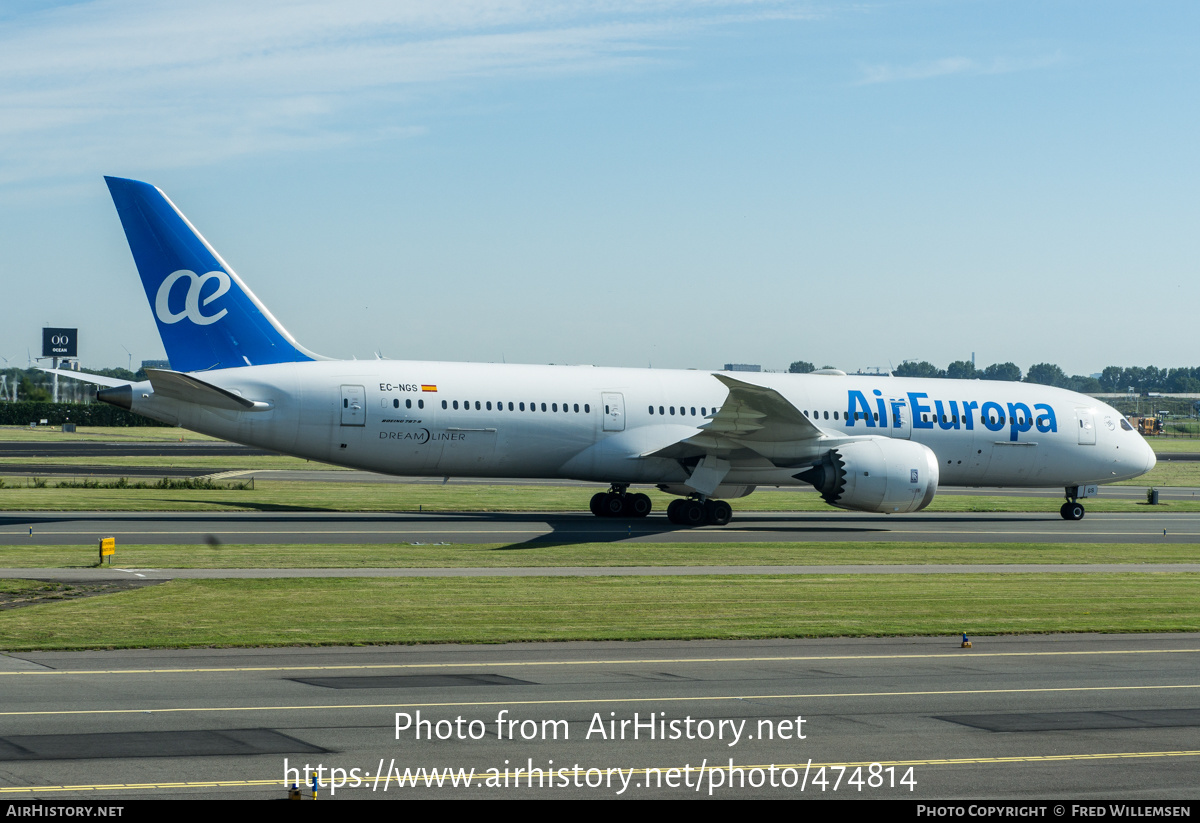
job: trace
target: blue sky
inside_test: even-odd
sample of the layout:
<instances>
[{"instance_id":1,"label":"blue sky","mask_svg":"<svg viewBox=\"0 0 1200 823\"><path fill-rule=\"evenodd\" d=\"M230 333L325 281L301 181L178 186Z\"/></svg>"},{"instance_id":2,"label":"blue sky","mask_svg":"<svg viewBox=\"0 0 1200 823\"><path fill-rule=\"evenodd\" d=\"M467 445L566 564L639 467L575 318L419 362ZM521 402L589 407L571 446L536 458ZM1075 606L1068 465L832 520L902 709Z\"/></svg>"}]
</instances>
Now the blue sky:
<instances>
[{"instance_id":1,"label":"blue sky","mask_svg":"<svg viewBox=\"0 0 1200 823\"><path fill-rule=\"evenodd\" d=\"M1017 2L653 2L171 3L105 0L73 3L8 2L0 10L0 354L23 366L44 325L79 326L84 365L118 365L163 354L102 175L147 179L164 190L303 345L329 356L493 361L713 368L733 360L782 369L798 358L851 370L913 359L1048 362L1085 375L1111 364L1196 365L1193 323L1200 297L1197 40L1200 9L1191 3Z\"/></svg>"}]
</instances>

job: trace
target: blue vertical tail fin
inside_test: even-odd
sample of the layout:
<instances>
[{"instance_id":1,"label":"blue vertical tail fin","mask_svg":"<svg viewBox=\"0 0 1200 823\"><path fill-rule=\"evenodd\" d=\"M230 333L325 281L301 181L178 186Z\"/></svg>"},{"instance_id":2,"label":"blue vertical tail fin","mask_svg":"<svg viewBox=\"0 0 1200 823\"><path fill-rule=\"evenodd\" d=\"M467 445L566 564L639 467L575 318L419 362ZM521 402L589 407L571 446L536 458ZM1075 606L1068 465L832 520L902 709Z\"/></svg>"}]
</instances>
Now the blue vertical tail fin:
<instances>
[{"instance_id":1,"label":"blue vertical tail fin","mask_svg":"<svg viewBox=\"0 0 1200 823\"><path fill-rule=\"evenodd\" d=\"M166 196L154 186L134 180L105 177L120 219L173 370L184 372L323 359L300 346Z\"/></svg>"}]
</instances>

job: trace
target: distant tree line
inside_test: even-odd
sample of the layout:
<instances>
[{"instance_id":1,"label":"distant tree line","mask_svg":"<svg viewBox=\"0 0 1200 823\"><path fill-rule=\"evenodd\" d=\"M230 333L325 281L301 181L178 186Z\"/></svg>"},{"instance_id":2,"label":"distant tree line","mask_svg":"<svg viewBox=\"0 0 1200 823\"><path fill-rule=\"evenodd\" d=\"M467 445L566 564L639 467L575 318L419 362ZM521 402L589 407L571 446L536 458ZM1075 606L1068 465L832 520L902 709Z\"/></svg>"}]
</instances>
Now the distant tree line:
<instances>
[{"instance_id":1,"label":"distant tree line","mask_svg":"<svg viewBox=\"0 0 1200 823\"><path fill-rule=\"evenodd\" d=\"M806 361L798 361L792 363L788 370L791 373L811 373L817 370L813 363ZM835 367L828 365L820 367L823 369L831 369Z\"/></svg>"},{"instance_id":2,"label":"distant tree line","mask_svg":"<svg viewBox=\"0 0 1200 823\"><path fill-rule=\"evenodd\" d=\"M11 399L12 386L16 386L18 401L50 402L52 398L52 386L53 376L35 368L9 368L0 370L0 374L6 377L7 389L0 401ZM147 379L144 370L140 369L135 372L119 367L98 369L82 368L83 372L132 381L141 381ZM69 378L61 378L60 387L76 382ZM87 394L94 392L95 386L87 388Z\"/></svg>"},{"instance_id":3,"label":"distant tree line","mask_svg":"<svg viewBox=\"0 0 1200 823\"><path fill-rule=\"evenodd\" d=\"M926 361L905 361L893 369L894 376L960 379L975 379L1017 382L1021 381L1064 388L1083 393L1107 393L1128 392L1200 393L1200 367L1169 368L1108 366L1103 370L1099 379L1090 376L1076 375L1068 376L1059 366L1049 363L1039 363L1031 366L1026 374L1013 362L993 364L979 370L971 361L954 361L943 370ZM812 362L798 361L791 364L790 373L808 373L815 370Z\"/></svg>"},{"instance_id":4,"label":"distant tree line","mask_svg":"<svg viewBox=\"0 0 1200 823\"><path fill-rule=\"evenodd\" d=\"M1153 366L1141 367L1125 367L1109 366L1104 369L1099 382L1104 392L1124 392L1131 388L1138 392L1158 391L1173 393L1200 393L1200 367L1160 369Z\"/></svg>"},{"instance_id":5,"label":"distant tree line","mask_svg":"<svg viewBox=\"0 0 1200 823\"><path fill-rule=\"evenodd\" d=\"M51 425L58 426L68 422L85 426L148 427L160 427L168 425L111 405L96 403L86 405L65 403L19 401L15 403L0 403L0 425L15 425L24 426L44 419Z\"/></svg>"}]
</instances>

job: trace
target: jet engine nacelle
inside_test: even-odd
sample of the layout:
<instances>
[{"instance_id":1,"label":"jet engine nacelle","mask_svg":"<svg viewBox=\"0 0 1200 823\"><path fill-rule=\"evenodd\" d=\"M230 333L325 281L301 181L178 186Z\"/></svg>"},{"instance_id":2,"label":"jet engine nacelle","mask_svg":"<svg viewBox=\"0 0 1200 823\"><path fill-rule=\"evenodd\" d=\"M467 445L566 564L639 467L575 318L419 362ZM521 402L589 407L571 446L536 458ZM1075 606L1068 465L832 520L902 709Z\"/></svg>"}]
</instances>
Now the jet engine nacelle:
<instances>
[{"instance_id":1,"label":"jet engine nacelle","mask_svg":"<svg viewBox=\"0 0 1200 823\"><path fill-rule=\"evenodd\" d=\"M814 485L828 503L841 508L862 511L893 513L915 512L925 508L934 498L939 478L938 462L934 453L924 445L906 440L874 438L845 444L830 450L821 463L795 476Z\"/></svg>"}]
</instances>

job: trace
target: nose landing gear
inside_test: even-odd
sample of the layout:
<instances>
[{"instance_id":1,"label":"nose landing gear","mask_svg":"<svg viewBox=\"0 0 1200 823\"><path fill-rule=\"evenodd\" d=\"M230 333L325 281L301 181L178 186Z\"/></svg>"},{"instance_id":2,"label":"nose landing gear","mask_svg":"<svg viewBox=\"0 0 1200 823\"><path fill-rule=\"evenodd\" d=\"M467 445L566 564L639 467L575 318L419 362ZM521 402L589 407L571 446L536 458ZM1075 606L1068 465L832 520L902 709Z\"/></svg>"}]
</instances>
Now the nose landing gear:
<instances>
[{"instance_id":1,"label":"nose landing gear","mask_svg":"<svg viewBox=\"0 0 1200 823\"><path fill-rule=\"evenodd\" d=\"M1060 514L1063 519L1075 521L1081 520L1084 516L1085 512L1084 506L1078 502L1078 487L1067 487L1066 492L1067 502L1063 504L1060 510Z\"/></svg>"}]
</instances>

